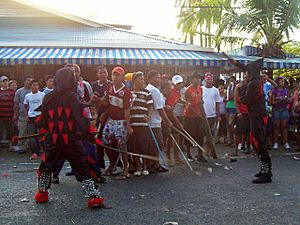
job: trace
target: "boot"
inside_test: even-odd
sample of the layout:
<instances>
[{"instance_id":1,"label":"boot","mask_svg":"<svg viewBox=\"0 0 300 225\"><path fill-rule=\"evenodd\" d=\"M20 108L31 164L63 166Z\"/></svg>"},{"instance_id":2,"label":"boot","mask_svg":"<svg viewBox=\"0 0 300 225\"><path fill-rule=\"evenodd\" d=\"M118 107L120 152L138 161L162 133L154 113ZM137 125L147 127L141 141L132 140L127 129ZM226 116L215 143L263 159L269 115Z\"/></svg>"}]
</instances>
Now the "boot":
<instances>
[{"instance_id":1,"label":"boot","mask_svg":"<svg viewBox=\"0 0 300 225\"><path fill-rule=\"evenodd\" d=\"M252 183L257 184L269 183L272 182L271 176L268 174L262 173L261 176L253 180L252 179Z\"/></svg>"},{"instance_id":2,"label":"boot","mask_svg":"<svg viewBox=\"0 0 300 225\"><path fill-rule=\"evenodd\" d=\"M39 203L45 203L49 201L48 196L48 191L44 192L41 192L39 191L35 194L34 199Z\"/></svg>"},{"instance_id":3,"label":"boot","mask_svg":"<svg viewBox=\"0 0 300 225\"><path fill-rule=\"evenodd\" d=\"M263 162L264 161L260 160L261 161L260 172L254 175L259 178L252 180L252 183L256 184L267 183L272 182L272 178L271 180L272 175L271 168L270 169L270 164L266 162Z\"/></svg>"},{"instance_id":4,"label":"boot","mask_svg":"<svg viewBox=\"0 0 300 225\"><path fill-rule=\"evenodd\" d=\"M253 176L257 177L261 177L262 176L262 172L260 171ZM268 175L271 177L273 176L271 170Z\"/></svg>"},{"instance_id":5,"label":"boot","mask_svg":"<svg viewBox=\"0 0 300 225\"><path fill-rule=\"evenodd\" d=\"M100 197L92 197L88 199L88 208L93 208L102 207L104 204L104 199Z\"/></svg>"},{"instance_id":6,"label":"boot","mask_svg":"<svg viewBox=\"0 0 300 225\"><path fill-rule=\"evenodd\" d=\"M97 189L97 187L94 182L93 179L89 178L90 179L85 179L82 181L82 185L83 191L85 195L86 198L88 198L88 206L89 208L102 207L104 203L104 199L100 196L100 192Z\"/></svg>"},{"instance_id":7,"label":"boot","mask_svg":"<svg viewBox=\"0 0 300 225\"><path fill-rule=\"evenodd\" d=\"M57 174L53 174L52 177L52 183L57 184L59 184L59 176Z\"/></svg>"}]
</instances>

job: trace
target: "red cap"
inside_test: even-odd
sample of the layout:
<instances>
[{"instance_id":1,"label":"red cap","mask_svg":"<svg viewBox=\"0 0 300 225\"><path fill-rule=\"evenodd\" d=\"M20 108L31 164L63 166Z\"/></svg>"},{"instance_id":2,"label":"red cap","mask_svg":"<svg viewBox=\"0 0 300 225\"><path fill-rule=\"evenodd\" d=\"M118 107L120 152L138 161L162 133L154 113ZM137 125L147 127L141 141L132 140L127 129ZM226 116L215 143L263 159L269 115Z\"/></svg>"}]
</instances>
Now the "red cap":
<instances>
[{"instance_id":1,"label":"red cap","mask_svg":"<svg viewBox=\"0 0 300 225\"><path fill-rule=\"evenodd\" d=\"M214 79L213 75L209 72L205 73L204 79L207 80L213 80Z\"/></svg>"},{"instance_id":2,"label":"red cap","mask_svg":"<svg viewBox=\"0 0 300 225\"><path fill-rule=\"evenodd\" d=\"M162 77L160 78L165 80L170 79L170 75L164 74L161 76Z\"/></svg>"},{"instance_id":3,"label":"red cap","mask_svg":"<svg viewBox=\"0 0 300 225\"><path fill-rule=\"evenodd\" d=\"M113 74L114 72L122 76L126 75L125 74L125 71L122 67L119 66L115 67L112 71Z\"/></svg>"}]
</instances>

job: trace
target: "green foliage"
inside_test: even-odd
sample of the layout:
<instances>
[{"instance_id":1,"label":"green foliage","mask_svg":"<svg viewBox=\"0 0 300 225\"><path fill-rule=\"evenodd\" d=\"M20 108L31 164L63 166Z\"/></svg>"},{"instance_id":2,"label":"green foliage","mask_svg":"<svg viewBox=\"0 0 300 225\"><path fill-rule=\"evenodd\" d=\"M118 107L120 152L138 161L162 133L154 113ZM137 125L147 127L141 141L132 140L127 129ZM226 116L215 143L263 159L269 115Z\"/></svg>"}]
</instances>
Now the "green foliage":
<instances>
[{"instance_id":1,"label":"green foliage","mask_svg":"<svg viewBox=\"0 0 300 225\"><path fill-rule=\"evenodd\" d=\"M300 70L298 69L282 69L280 70L274 70L274 77L281 76L282 76L288 79L288 78L292 78L297 79L295 78L300 78Z\"/></svg>"},{"instance_id":2,"label":"green foliage","mask_svg":"<svg viewBox=\"0 0 300 225\"><path fill-rule=\"evenodd\" d=\"M178 28L189 38L192 44L196 35L200 35L200 45L204 46L202 39L204 38L209 40L208 46L210 46L212 39L218 51L223 43L233 45L237 44L242 45L245 40L249 39L254 46L263 48L262 56L269 57L284 57L283 47L289 40L290 34L294 29L299 27L300 17L300 0L234 0L177 0L176 4L181 6L178 24ZM211 29L213 25L218 26L216 34L211 35ZM244 38L240 37L236 37L235 33L244 33L248 36Z\"/></svg>"},{"instance_id":3,"label":"green foliage","mask_svg":"<svg viewBox=\"0 0 300 225\"><path fill-rule=\"evenodd\" d=\"M283 44L283 49L285 53L292 54L300 57L300 43L298 42L292 42L288 43L284 45Z\"/></svg>"},{"instance_id":4,"label":"green foliage","mask_svg":"<svg viewBox=\"0 0 300 225\"><path fill-rule=\"evenodd\" d=\"M192 45L194 42L194 37L198 35L201 46L210 47L212 46L213 35L211 33L213 25L217 25L221 23L223 11L223 6L230 6L231 1L225 0L202 0L204 1L196 0L176 0L176 5L181 7L180 13L178 17L179 19L177 26L182 32L185 36L185 42L189 37L189 41Z\"/></svg>"}]
</instances>

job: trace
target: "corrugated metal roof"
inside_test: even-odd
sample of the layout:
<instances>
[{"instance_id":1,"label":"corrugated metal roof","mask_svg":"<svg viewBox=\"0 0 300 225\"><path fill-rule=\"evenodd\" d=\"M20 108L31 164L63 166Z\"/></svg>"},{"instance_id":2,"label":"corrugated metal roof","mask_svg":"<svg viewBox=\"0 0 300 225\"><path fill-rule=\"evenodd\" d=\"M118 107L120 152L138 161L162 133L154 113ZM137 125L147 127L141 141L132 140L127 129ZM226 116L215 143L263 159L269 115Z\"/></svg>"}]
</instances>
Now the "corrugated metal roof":
<instances>
[{"instance_id":1,"label":"corrugated metal roof","mask_svg":"<svg viewBox=\"0 0 300 225\"><path fill-rule=\"evenodd\" d=\"M122 29L114 28L103 28L81 27L34 27L22 28L14 27L10 28L2 26L0 34L0 46L13 46L42 47L46 46L59 47L95 47L118 48L130 48L155 49L191 50L198 51L212 52L212 49L204 48L183 43L133 32Z\"/></svg>"}]
</instances>

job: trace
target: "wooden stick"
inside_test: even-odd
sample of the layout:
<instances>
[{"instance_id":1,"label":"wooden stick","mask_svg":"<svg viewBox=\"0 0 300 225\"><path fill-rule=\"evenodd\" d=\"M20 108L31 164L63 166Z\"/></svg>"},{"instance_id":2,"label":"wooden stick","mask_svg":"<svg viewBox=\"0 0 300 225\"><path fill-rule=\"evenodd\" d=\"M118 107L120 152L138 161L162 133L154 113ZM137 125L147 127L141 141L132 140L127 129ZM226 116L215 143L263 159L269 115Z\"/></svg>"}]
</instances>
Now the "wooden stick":
<instances>
[{"instance_id":1,"label":"wooden stick","mask_svg":"<svg viewBox=\"0 0 300 225\"><path fill-rule=\"evenodd\" d=\"M172 134L169 135L175 144L182 155L186 163L192 172L193 171L194 171L187 159L185 155L181 149L179 145L176 140Z\"/></svg>"}]
</instances>

